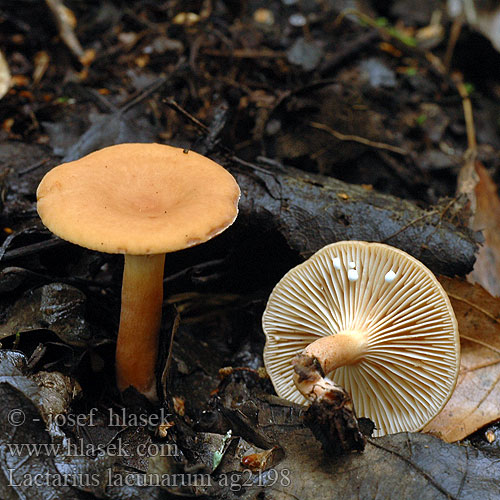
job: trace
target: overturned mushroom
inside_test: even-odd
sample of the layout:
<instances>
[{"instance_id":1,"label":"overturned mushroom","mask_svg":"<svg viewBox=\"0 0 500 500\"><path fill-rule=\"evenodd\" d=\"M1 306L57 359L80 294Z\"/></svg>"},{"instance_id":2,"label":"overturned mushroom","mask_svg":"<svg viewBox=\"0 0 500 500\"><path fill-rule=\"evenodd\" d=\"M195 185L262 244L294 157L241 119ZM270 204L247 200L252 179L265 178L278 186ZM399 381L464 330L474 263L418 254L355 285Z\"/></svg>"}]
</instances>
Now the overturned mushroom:
<instances>
[{"instance_id":1,"label":"overturned mushroom","mask_svg":"<svg viewBox=\"0 0 500 500\"><path fill-rule=\"evenodd\" d=\"M367 417L375 423L377 436L403 431L417 431L441 411L451 395L456 383L459 365L459 340L457 323L447 295L431 271L416 259L402 251L384 244L349 241L327 245L305 262L289 271L273 290L263 316L263 328L267 338L264 353L265 364L278 395L293 402L304 404L314 400L327 388L342 386L351 397L358 416ZM304 359L314 359L320 365L314 376L300 376L305 366ZM292 362L298 354L303 355L295 360L295 372Z\"/></svg>"},{"instance_id":2,"label":"overturned mushroom","mask_svg":"<svg viewBox=\"0 0 500 500\"><path fill-rule=\"evenodd\" d=\"M232 224L237 215L240 192L235 179L220 165L194 152L157 144L122 144L102 149L76 161L60 165L45 175L37 190L38 212L44 224L56 235L66 240L90 249L105 252L126 254L122 288L122 303L116 355L117 386L123 391L131 385L151 399L156 399L155 366L158 348L158 332L160 327L165 253L176 251L202 243L219 234Z\"/></svg>"}]
</instances>

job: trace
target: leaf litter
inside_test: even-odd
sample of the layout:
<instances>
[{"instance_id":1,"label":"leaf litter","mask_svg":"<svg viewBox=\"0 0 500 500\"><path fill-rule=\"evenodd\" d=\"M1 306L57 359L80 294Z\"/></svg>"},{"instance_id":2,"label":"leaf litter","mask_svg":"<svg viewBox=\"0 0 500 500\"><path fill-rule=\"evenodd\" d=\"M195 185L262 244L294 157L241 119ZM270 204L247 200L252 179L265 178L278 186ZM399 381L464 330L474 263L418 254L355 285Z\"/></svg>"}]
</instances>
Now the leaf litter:
<instances>
[{"instance_id":1,"label":"leaf litter","mask_svg":"<svg viewBox=\"0 0 500 500\"><path fill-rule=\"evenodd\" d=\"M498 403L500 399L500 299L493 297L479 285L473 285L463 280L441 277L440 280L449 296L457 318L461 341L461 364L457 385L449 401L440 414L424 428L424 432L429 432L448 442L455 442L463 439L490 423L500 419L500 408Z\"/></svg>"},{"instance_id":2,"label":"leaf litter","mask_svg":"<svg viewBox=\"0 0 500 500\"><path fill-rule=\"evenodd\" d=\"M467 212L454 200L438 200L443 194L454 197L454 177L465 149L462 116L449 80L431 61L433 54L413 51L419 30L380 18L361 25L348 20L332 25L341 8L334 2L321 3L270 2L269 9L250 1L242 7L218 1L186 6L135 4L124 14L110 2L91 9L84 22L75 23L67 9L66 26L38 29L43 58L29 52L39 49L23 12L41 8L21 1L19 13L5 18L8 65L17 78L2 100L2 219L5 235L1 251L3 287L0 311L4 345L22 349L30 359L14 364L21 354L6 350L1 381L3 422L12 409L22 408L27 417L26 425L1 429L1 498L150 498L205 495L211 498L398 498L499 498L497 456L471 447L451 445L425 434L402 434L369 441L365 453L328 461L301 420L302 410L274 397L268 380L259 376L263 338L258 320L267 294L281 274L326 243L343 238L382 240L412 252L437 273L464 275L472 269L478 236L462 222ZM127 113L126 96L167 75L175 76L161 91L169 96L149 94L147 106L132 110L142 116L149 115L143 136L195 149L199 146L237 174L244 188L240 220L221 243L173 259L173 274L167 277L170 299L183 297L179 304L186 313L175 341L166 405L172 408L172 420L161 423L166 437L180 446L177 457L132 457L128 461L109 456L15 458L5 454L4 444L27 442L48 444L76 437L108 448L119 439L132 451L140 444L157 443L158 435L126 425L111 430L103 417L95 428L47 428L43 419L55 412L75 411L89 417L89 405L105 409L123 404L112 391L112 375L102 367L113 354L100 350L101 363L83 354L73 363L53 349L56 344L83 350L96 320L102 322L108 344L113 339L116 316L116 290L110 284L121 271L115 259L44 245L47 235L37 226L33 193L43 172L61 160L50 153L68 123L93 113L92 98L82 98L85 88L100 96L110 95L108 114L79 137L66 133L64 154L77 157L103 145L141 135ZM497 305L481 288L451 280L445 282L461 324L463 352L461 380L436 433L452 442L497 419ZM102 479L109 469L123 477L130 472L186 473L211 471L212 485L182 488L111 485ZM97 473L97 485L7 488L9 469L15 469L16 479L30 472ZM491 228L496 209L493 201L474 230ZM476 154L494 176L496 159L478 148ZM496 186L486 182L476 193L479 201L488 201ZM91 302L85 312L81 293L53 282L81 286ZM176 40L175 48L156 49L159 41ZM492 123L477 132L492 137ZM82 394L71 384L75 375L82 384ZM222 121L214 116L221 103L225 109ZM165 318L163 332L171 331L171 318ZM57 30L64 44L50 41ZM226 365L226 375L221 382L216 374ZM486 233L487 248L497 251ZM87 14L72 4L76 16ZM255 14L266 10L265 22ZM74 89L59 82L72 80ZM78 57L83 67L72 67ZM479 108L486 103L478 93ZM392 12L405 3L396 1Z\"/></svg>"}]
</instances>

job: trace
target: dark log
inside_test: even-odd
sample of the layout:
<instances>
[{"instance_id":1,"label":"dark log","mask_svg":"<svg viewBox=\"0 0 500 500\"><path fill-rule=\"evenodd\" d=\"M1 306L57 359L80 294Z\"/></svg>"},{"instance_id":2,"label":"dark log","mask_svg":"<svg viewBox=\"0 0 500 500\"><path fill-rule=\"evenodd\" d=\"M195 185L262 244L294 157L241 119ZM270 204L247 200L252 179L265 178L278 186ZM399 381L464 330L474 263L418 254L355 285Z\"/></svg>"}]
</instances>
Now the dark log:
<instances>
[{"instance_id":1,"label":"dark log","mask_svg":"<svg viewBox=\"0 0 500 500\"><path fill-rule=\"evenodd\" d=\"M420 208L414 203L356 185L348 184L332 178L306 172L293 168L268 170L243 163L225 163L235 176L241 188L240 218L258 219L265 230L275 229L284 237L290 247L306 258L327 244L344 240L357 240L381 242L400 248L420 260L435 273L451 276L468 274L472 269L481 235L452 220L451 202L440 207Z\"/></svg>"}]
</instances>

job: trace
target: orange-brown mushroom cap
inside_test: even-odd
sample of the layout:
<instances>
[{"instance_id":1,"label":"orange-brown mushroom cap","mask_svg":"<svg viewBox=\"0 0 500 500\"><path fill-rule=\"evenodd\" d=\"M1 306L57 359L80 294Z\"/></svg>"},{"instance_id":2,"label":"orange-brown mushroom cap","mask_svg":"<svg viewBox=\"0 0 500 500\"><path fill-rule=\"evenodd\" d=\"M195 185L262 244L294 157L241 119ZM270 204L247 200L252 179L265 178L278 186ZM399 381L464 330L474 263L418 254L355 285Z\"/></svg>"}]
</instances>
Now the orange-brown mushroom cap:
<instances>
[{"instance_id":1,"label":"orange-brown mushroom cap","mask_svg":"<svg viewBox=\"0 0 500 500\"><path fill-rule=\"evenodd\" d=\"M60 165L46 174L37 190L38 212L44 224L56 235L66 240L87 248L104 252L144 255L172 252L205 242L226 229L236 219L240 189L231 174L215 162L194 152L159 144L121 144L105 148L75 161Z\"/></svg>"}]
</instances>

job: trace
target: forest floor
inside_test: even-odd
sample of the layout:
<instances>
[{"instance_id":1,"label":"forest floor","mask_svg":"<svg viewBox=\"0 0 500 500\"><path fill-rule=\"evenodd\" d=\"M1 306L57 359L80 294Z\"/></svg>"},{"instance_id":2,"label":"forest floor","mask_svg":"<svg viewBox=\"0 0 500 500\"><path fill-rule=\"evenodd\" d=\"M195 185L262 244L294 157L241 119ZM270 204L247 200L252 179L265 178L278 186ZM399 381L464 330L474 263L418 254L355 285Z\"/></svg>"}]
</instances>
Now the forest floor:
<instances>
[{"instance_id":1,"label":"forest floor","mask_svg":"<svg viewBox=\"0 0 500 500\"><path fill-rule=\"evenodd\" d=\"M79 1L3 0L0 9L0 171L0 395L0 498L129 499L195 498L246 499L500 499L499 393L500 293L500 199L500 55L486 38L464 22L460 29L442 2L308 0ZM401 433L368 440L365 450L331 458L301 420L305 409L278 398L263 368L262 314L273 286L289 270L328 243L345 240L377 241L393 245L418 258L438 275L453 301L462 335L463 364L477 379L462 373L462 392L455 408L433 433ZM114 360L123 257L90 251L55 238L42 224L36 212L36 189L43 176L55 166L107 146L126 142L157 142L196 151L216 160L234 175L241 188L240 216L231 228L208 243L167 256L158 388L163 400L155 406L132 392L122 397L115 387ZM11 449L12 445L35 444L41 448ZM467 276L488 291L462 280Z\"/></svg>"}]
</instances>

